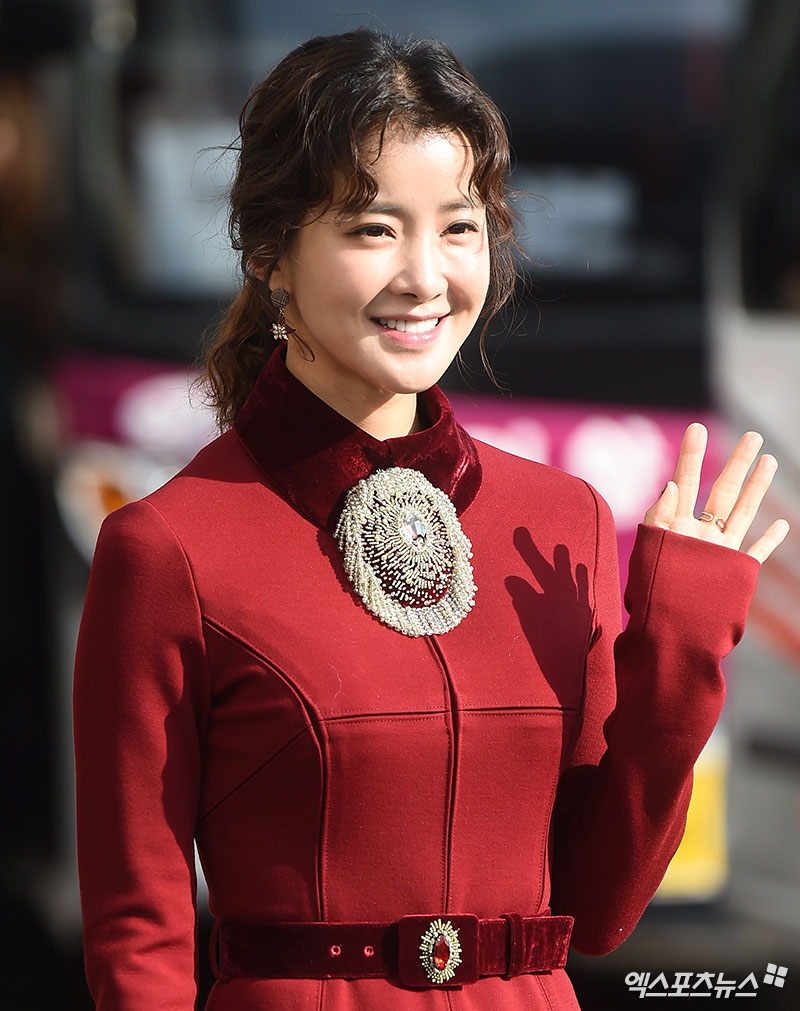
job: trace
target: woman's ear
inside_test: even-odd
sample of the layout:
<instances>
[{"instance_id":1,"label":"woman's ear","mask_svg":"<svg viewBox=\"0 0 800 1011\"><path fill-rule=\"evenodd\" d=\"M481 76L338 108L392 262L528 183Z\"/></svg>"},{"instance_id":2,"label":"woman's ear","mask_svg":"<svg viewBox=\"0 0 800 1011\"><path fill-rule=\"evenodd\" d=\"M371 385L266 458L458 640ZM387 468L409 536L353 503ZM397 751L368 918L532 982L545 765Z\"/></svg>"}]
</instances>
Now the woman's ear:
<instances>
[{"instance_id":1,"label":"woman's ear","mask_svg":"<svg viewBox=\"0 0 800 1011\"><path fill-rule=\"evenodd\" d=\"M281 288L291 293L289 271L284 268L283 261L279 261L268 276L268 282L270 290ZM264 276L266 279L266 271Z\"/></svg>"},{"instance_id":2,"label":"woman's ear","mask_svg":"<svg viewBox=\"0 0 800 1011\"><path fill-rule=\"evenodd\" d=\"M253 255L248 262L249 273L261 282L265 281L269 272L267 263L261 258Z\"/></svg>"}]
</instances>

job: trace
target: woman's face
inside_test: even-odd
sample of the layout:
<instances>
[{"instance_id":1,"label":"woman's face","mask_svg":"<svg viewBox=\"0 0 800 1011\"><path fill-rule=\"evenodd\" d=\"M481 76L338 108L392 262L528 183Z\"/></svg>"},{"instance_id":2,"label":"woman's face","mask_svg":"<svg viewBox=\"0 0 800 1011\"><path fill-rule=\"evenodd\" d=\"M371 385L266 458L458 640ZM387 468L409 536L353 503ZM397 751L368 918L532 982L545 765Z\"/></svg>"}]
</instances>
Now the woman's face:
<instances>
[{"instance_id":1,"label":"woman's face","mask_svg":"<svg viewBox=\"0 0 800 1011\"><path fill-rule=\"evenodd\" d=\"M328 404L353 419L394 399L426 390L440 379L474 325L486 299L490 269L485 210L468 191L473 155L463 139L456 133L408 133L398 129L387 133L382 151L371 166L379 189L372 206L352 217L333 210L299 229L289 250L269 279L271 288L284 287L290 296L286 319L314 352L314 362L306 361L295 341L289 340L286 366Z\"/></svg>"}]
</instances>

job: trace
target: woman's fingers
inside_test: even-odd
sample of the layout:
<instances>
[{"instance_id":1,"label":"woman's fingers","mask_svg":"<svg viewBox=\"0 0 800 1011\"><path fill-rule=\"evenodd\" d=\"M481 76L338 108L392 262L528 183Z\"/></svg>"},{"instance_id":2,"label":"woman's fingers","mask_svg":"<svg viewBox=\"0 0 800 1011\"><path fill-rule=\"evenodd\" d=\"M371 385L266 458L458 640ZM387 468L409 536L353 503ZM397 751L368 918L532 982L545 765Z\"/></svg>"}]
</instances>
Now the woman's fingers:
<instances>
[{"instance_id":1,"label":"woman's fingers","mask_svg":"<svg viewBox=\"0 0 800 1011\"><path fill-rule=\"evenodd\" d=\"M782 518L773 522L761 537L760 537L748 548L746 553L754 557L760 562L764 562L774 550L786 537L790 528L789 523Z\"/></svg>"},{"instance_id":2,"label":"woman's fingers","mask_svg":"<svg viewBox=\"0 0 800 1011\"><path fill-rule=\"evenodd\" d=\"M731 515L738 500L748 473L763 443L763 437L758 432L747 432L740 439L716 481L714 482L703 510L704 514L722 518L726 522Z\"/></svg>"},{"instance_id":3,"label":"woman's fingers","mask_svg":"<svg viewBox=\"0 0 800 1011\"><path fill-rule=\"evenodd\" d=\"M644 524L655 526L669 530L674 524L679 497L678 488L674 481L669 481L658 500L646 513L644 519Z\"/></svg>"},{"instance_id":4,"label":"woman's fingers","mask_svg":"<svg viewBox=\"0 0 800 1011\"><path fill-rule=\"evenodd\" d=\"M686 429L681 445L674 476L674 480L678 490L678 498L676 514L681 520L693 517L699 488L703 461L707 443L707 431L704 425L692 422Z\"/></svg>"},{"instance_id":5,"label":"woman's fingers","mask_svg":"<svg viewBox=\"0 0 800 1011\"><path fill-rule=\"evenodd\" d=\"M777 468L777 462L773 456L765 453L752 467L764 441L758 432L749 432L742 436L711 490L701 516L695 517L703 461L707 443L707 431L701 423L692 423L685 431L676 465L674 481L668 483L658 500L646 513L643 523L739 549L771 484ZM764 561L785 538L790 525L783 519L774 521L746 552L760 561Z\"/></svg>"},{"instance_id":6,"label":"woman's fingers","mask_svg":"<svg viewBox=\"0 0 800 1011\"><path fill-rule=\"evenodd\" d=\"M772 455L764 455L759 460L750 476L727 516L725 535L725 541L736 547L740 546L752 523L777 470L777 461Z\"/></svg>"}]
</instances>

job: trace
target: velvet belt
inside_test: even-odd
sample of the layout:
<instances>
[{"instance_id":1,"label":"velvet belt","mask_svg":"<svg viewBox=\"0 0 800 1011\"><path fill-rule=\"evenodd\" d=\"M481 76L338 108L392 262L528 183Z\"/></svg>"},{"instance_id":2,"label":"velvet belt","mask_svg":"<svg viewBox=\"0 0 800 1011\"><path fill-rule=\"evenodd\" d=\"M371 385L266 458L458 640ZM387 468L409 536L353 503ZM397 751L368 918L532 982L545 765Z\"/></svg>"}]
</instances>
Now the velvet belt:
<instances>
[{"instance_id":1,"label":"velvet belt","mask_svg":"<svg viewBox=\"0 0 800 1011\"><path fill-rule=\"evenodd\" d=\"M408 915L395 922L266 922L217 919L212 936L212 965L219 981L235 977L328 979L389 978L408 988L457 987L494 974L508 979L523 973L545 972L565 967L573 918L568 916L525 916L509 912L497 918L480 918L471 914Z\"/></svg>"}]
</instances>

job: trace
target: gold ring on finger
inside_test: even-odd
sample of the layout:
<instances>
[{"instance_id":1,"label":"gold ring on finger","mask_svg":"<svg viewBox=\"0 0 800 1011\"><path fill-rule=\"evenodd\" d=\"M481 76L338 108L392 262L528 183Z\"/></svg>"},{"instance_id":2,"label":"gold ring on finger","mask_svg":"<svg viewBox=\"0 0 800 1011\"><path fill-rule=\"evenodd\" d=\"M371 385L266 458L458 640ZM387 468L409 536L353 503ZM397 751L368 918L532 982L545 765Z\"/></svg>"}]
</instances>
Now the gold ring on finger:
<instances>
[{"instance_id":1,"label":"gold ring on finger","mask_svg":"<svg viewBox=\"0 0 800 1011\"><path fill-rule=\"evenodd\" d=\"M713 522L715 519L715 515L705 510L699 517L700 521L705 522Z\"/></svg>"},{"instance_id":2,"label":"gold ring on finger","mask_svg":"<svg viewBox=\"0 0 800 1011\"><path fill-rule=\"evenodd\" d=\"M714 521L719 530L724 533L727 527L727 521L721 517L715 517Z\"/></svg>"}]
</instances>

